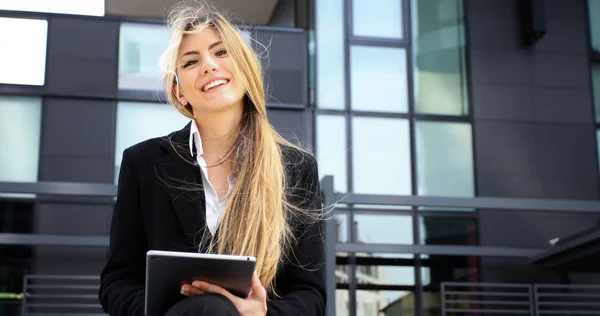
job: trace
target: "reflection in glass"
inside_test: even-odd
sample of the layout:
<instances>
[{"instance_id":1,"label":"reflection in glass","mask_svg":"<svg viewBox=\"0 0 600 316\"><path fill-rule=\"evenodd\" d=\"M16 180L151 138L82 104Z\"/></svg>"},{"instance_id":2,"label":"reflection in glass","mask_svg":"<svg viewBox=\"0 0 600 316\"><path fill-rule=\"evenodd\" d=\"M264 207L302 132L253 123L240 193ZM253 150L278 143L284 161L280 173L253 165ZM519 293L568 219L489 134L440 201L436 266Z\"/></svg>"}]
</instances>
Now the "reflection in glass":
<instances>
[{"instance_id":1,"label":"reflection in glass","mask_svg":"<svg viewBox=\"0 0 600 316\"><path fill-rule=\"evenodd\" d=\"M413 244L413 232L412 217L404 215L361 214L354 214L354 225L356 242L361 243L401 244Z\"/></svg>"},{"instance_id":2,"label":"reflection in glass","mask_svg":"<svg viewBox=\"0 0 600 316\"><path fill-rule=\"evenodd\" d=\"M600 130L597 130L596 132L597 136L596 140L597 140L598 161L599 171L600 169Z\"/></svg>"},{"instance_id":3,"label":"reflection in glass","mask_svg":"<svg viewBox=\"0 0 600 316\"><path fill-rule=\"evenodd\" d=\"M416 121L416 137L418 184L418 194L423 195L452 196L473 196L474 192L473 158L471 125L466 123Z\"/></svg>"},{"instance_id":4,"label":"reflection in glass","mask_svg":"<svg viewBox=\"0 0 600 316\"><path fill-rule=\"evenodd\" d=\"M453 256L431 255L428 256L422 255L422 262L423 267L421 270L423 289L423 308L428 312L423 315L440 315L441 304L440 285L443 282L479 282L479 258L472 256Z\"/></svg>"},{"instance_id":5,"label":"reflection in glass","mask_svg":"<svg viewBox=\"0 0 600 316\"><path fill-rule=\"evenodd\" d=\"M323 115L321 114L316 117L317 153L319 168L319 174L321 178L327 175L334 175L334 188L336 192L347 193L347 159L346 130L345 117L340 115Z\"/></svg>"},{"instance_id":6,"label":"reflection in glass","mask_svg":"<svg viewBox=\"0 0 600 316\"><path fill-rule=\"evenodd\" d=\"M345 77L344 38L344 19L343 0L328 0L326 1L316 1L316 57L316 69L317 81L316 96L317 107L325 109L345 109Z\"/></svg>"},{"instance_id":7,"label":"reflection in glass","mask_svg":"<svg viewBox=\"0 0 600 316\"><path fill-rule=\"evenodd\" d=\"M119 60L119 88L124 89L143 90L160 91L162 82L162 73L158 65L158 61L160 56L167 47L169 42L169 34L168 30L165 26L159 25L128 23L122 23L120 29Z\"/></svg>"},{"instance_id":8,"label":"reflection in glass","mask_svg":"<svg viewBox=\"0 0 600 316\"><path fill-rule=\"evenodd\" d=\"M437 216L419 216L420 234L420 244L425 245L477 245L477 223L475 218L465 217Z\"/></svg>"},{"instance_id":9,"label":"reflection in glass","mask_svg":"<svg viewBox=\"0 0 600 316\"><path fill-rule=\"evenodd\" d=\"M588 0L589 6L589 23L592 49L596 51L600 51L600 0Z\"/></svg>"},{"instance_id":10,"label":"reflection in glass","mask_svg":"<svg viewBox=\"0 0 600 316\"><path fill-rule=\"evenodd\" d=\"M0 43L3 43L0 53L0 83L10 84L31 85L43 86L45 82L46 54L47 44L47 34L48 22L44 20L29 19L7 18L0 17Z\"/></svg>"},{"instance_id":11,"label":"reflection in glass","mask_svg":"<svg viewBox=\"0 0 600 316\"><path fill-rule=\"evenodd\" d=\"M414 307L414 303L415 295L414 291L398 291L376 290L357 290L357 305L356 316L393 316L400 315L405 316L416 315Z\"/></svg>"},{"instance_id":12,"label":"reflection in glass","mask_svg":"<svg viewBox=\"0 0 600 316\"><path fill-rule=\"evenodd\" d=\"M408 106L406 52L405 48L352 46L350 52L351 66L351 94L352 110L363 111L402 112L407 112Z\"/></svg>"},{"instance_id":13,"label":"reflection in glass","mask_svg":"<svg viewBox=\"0 0 600 316\"><path fill-rule=\"evenodd\" d=\"M402 0L381 0L377 1L377 5L373 5L373 2L368 0L353 0L352 6L353 26L353 32L355 36L371 36L378 37L403 38Z\"/></svg>"},{"instance_id":14,"label":"reflection in glass","mask_svg":"<svg viewBox=\"0 0 600 316\"><path fill-rule=\"evenodd\" d=\"M117 180L123 153L125 149L139 142L155 137L161 137L183 128L191 120L179 113L176 109L169 105L153 103L123 102L119 102L117 110L116 146L115 153L115 181Z\"/></svg>"},{"instance_id":15,"label":"reflection in glass","mask_svg":"<svg viewBox=\"0 0 600 316\"><path fill-rule=\"evenodd\" d=\"M412 12L413 59L415 106L416 112L423 113L453 115L468 115L467 84L465 54L465 33L462 0L429 0L427 1L413 1Z\"/></svg>"},{"instance_id":16,"label":"reflection in glass","mask_svg":"<svg viewBox=\"0 0 600 316\"><path fill-rule=\"evenodd\" d=\"M591 68L592 72L592 83L593 95L595 114L595 118L596 122L600 122L600 64L593 64Z\"/></svg>"},{"instance_id":17,"label":"reflection in glass","mask_svg":"<svg viewBox=\"0 0 600 316\"><path fill-rule=\"evenodd\" d=\"M37 182L38 178L38 173L40 142L41 122L42 102L40 98L26 97L0 96L0 138L0 177L0 181L13 182Z\"/></svg>"},{"instance_id":18,"label":"reflection in glass","mask_svg":"<svg viewBox=\"0 0 600 316\"><path fill-rule=\"evenodd\" d=\"M353 193L368 194L412 195L411 180L411 165L408 120L402 119L359 117L353 117L352 125L353 189Z\"/></svg>"},{"instance_id":19,"label":"reflection in glass","mask_svg":"<svg viewBox=\"0 0 600 316\"><path fill-rule=\"evenodd\" d=\"M345 213L336 213L335 217L335 221L337 230L336 229L337 238L337 242L341 242L343 243L348 242L349 237L348 232L348 215Z\"/></svg>"}]
</instances>

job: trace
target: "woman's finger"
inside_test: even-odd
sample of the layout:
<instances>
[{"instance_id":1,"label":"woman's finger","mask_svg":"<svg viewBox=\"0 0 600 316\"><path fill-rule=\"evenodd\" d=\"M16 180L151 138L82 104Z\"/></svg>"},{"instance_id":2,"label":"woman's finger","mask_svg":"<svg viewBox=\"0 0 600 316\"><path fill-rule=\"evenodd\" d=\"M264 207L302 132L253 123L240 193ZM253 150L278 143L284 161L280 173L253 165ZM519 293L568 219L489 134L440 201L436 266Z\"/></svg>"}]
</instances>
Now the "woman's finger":
<instances>
[{"instance_id":1,"label":"woman's finger","mask_svg":"<svg viewBox=\"0 0 600 316\"><path fill-rule=\"evenodd\" d=\"M205 292L198 288L189 284L184 284L181 288L181 294L187 296L191 296L204 294Z\"/></svg>"},{"instance_id":2,"label":"woman's finger","mask_svg":"<svg viewBox=\"0 0 600 316\"><path fill-rule=\"evenodd\" d=\"M260 280L255 272L254 274L251 283L251 291L250 295L255 298L261 300L266 300L266 291L260 281Z\"/></svg>"},{"instance_id":3,"label":"woman's finger","mask_svg":"<svg viewBox=\"0 0 600 316\"><path fill-rule=\"evenodd\" d=\"M202 281L194 281L192 284L193 286L206 293L215 293L220 294L226 297L231 301L235 303L235 301L241 299L230 293L230 292L219 286Z\"/></svg>"}]
</instances>

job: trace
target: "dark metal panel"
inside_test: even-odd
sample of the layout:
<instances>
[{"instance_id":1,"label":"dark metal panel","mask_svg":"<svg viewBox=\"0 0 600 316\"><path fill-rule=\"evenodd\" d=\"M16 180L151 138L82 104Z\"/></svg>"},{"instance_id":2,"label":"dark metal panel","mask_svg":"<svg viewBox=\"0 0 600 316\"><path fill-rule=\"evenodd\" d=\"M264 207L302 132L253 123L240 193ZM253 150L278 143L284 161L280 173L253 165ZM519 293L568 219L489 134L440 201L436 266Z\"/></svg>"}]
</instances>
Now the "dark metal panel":
<instances>
[{"instance_id":1,"label":"dark metal panel","mask_svg":"<svg viewBox=\"0 0 600 316\"><path fill-rule=\"evenodd\" d=\"M27 193L51 195L66 196L102 197L112 197L116 196L117 188L115 184L97 184L87 183L65 182L57 182L41 181L36 183L12 182L0 182L0 192L5 193Z\"/></svg>"},{"instance_id":2,"label":"dark metal panel","mask_svg":"<svg viewBox=\"0 0 600 316\"><path fill-rule=\"evenodd\" d=\"M537 248L521 248L499 247L471 246L449 246L441 245L437 246L427 245L399 245L377 244L368 244L349 243L345 244L336 244L336 251L339 252L390 253L419 254L440 255L480 256L493 257L517 257L528 258L539 254L545 249Z\"/></svg>"},{"instance_id":3,"label":"dark metal panel","mask_svg":"<svg viewBox=\"0 0 600 316\"><path fill-rule=\"evenodd\" d=\"M119 39L118 35L119 29L119 23L115 21L87 20L54 17L50 19L48 50L48 55L79 57L83 57L109 60L114 62L118 59L117 52L114 48L118 47Z\"/></svg>"},{"instance_id":4,"label":"dark metal panel","mask_svg":"<svg viewBox=\"0 0 600 316\"><path fill-rule=\"evenodd\" d=\"M376 195L344 194L337 194L336 199L339 203L356 204L402 205L411 206L457 207L487 209L497 209L517 211L523 211L528 210L566 212L583 212L596 213L600 212L600 201L582 201L535 199L499 198L484 197L464 198L460 197L404 196Z\"/></svg>"}]
</instances>

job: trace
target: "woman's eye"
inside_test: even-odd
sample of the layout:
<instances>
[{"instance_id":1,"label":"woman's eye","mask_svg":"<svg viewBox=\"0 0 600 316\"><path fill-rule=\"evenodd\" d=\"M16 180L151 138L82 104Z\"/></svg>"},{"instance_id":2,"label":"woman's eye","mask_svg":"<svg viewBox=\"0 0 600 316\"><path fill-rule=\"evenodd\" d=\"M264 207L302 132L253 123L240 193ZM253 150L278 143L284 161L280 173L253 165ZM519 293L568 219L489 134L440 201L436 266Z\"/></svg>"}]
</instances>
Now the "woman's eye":
<instances>
[{"instance_id":1,"label":"woman's eye","mask_svg":"<svg viewBox=\"0 0 600 316\"><path fill-rule=\"evenodd\" d=\"M183 66L183 68L187 68L187 67L195 64L198 62L195 60L190 60L186 62Z\"/></svg>"},{"instance_id":2,"label":"woman's eye","mask_svg":"<svg viewBox=\"0 0 600 316\"><path fill-rule=\"evenodd\" d=\"M216 56L223 56L227 54L227 50L223 48L224 49L221 49L216 52Z\"/></svg>"}]
</instances>

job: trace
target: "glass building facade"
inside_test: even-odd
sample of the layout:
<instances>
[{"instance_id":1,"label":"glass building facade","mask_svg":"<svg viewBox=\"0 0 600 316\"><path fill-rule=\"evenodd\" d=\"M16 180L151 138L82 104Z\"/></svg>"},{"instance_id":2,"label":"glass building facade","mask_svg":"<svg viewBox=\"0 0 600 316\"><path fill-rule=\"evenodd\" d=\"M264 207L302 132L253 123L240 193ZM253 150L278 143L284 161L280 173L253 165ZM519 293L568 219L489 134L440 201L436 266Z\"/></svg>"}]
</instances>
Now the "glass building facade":
<instances>
[{"instance_id":1,"label":"glass building facade","mask_svg":"<svg viewBox=\"0 0 600 316\"><path fill-rule=\"evenodd\" d=\"M535 283L599 283L600 271L573 272L562 266L539 270L530 259L550 248L549 240L567 239L595 226L600 217L600 153L600 0L566 2L529 0L522 3L544 3L546 33L534 46L521 43L524 28L520 23L527 12L519 1L415 0L349 0L279 1L271 19L273 25L240 25L244 37L259 53L266 79L269 119L284 136L315 151L322 179L332 177L332 186L322 188L338 198L334 214L332 260L327 262L333 276L335 298L328 302L337 316L440 315L448 303L441 291L445 282L477 284L482 282ZM169 36L163 20L106 15L103 0L85 8L67 0L52 0L50 9L25 0L21 6L0 4L0 43L6 43L0 54L0 315L20 315L24 274L97 275L104 258L112 205L100 199L64 201L45 196L46 189L71 183L115 186L124 148L149 138L163 136L182 127L189 121L165 101L157 60L167 45ZM469 300L471 296L458 296L454 300ZM14 188L35 188L20 192Z\"/></svg>"}]
</instances>

